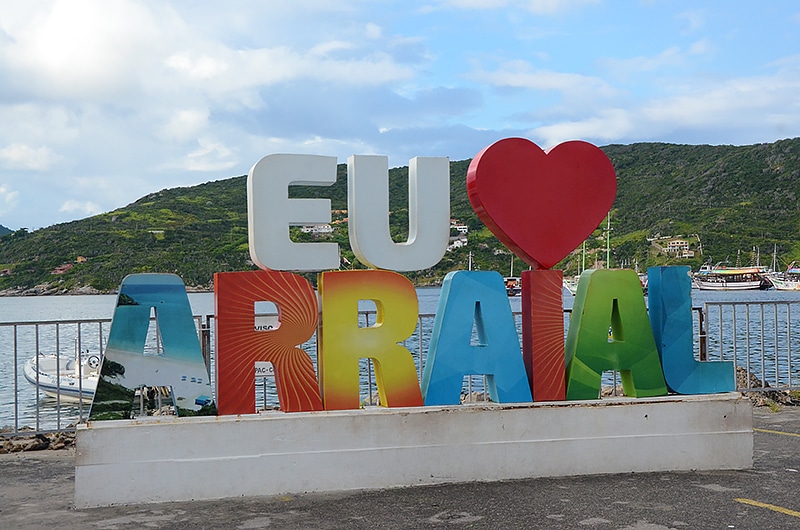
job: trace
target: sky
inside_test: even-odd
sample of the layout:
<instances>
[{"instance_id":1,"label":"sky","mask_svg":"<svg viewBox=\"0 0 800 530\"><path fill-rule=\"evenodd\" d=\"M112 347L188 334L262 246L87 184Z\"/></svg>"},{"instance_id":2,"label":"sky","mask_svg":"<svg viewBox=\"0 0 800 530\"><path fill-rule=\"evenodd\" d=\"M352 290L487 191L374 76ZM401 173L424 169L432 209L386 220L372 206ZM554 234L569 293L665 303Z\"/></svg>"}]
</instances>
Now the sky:
<instances>
[{"instance_id":1,"label":"sky","mask_svg":"<svg viewBox=\"0 0 800 530\"><path fill-rule=\"evenodd\" d=\"M113 210L156 191L245 175L260 158L276 152L336 156L341 164L352 154L388 156L390 167L405 166L414 156L445 156L455 161L471 158L493 142L508 137L526 137L545 149L574 138L599 145L651 142L747 145L800 136L800 3L795 1L567 0L303 0L258 2L234 0L28 0L0 3L0 226L32 230Z\"/></svg>"}]
</instances>

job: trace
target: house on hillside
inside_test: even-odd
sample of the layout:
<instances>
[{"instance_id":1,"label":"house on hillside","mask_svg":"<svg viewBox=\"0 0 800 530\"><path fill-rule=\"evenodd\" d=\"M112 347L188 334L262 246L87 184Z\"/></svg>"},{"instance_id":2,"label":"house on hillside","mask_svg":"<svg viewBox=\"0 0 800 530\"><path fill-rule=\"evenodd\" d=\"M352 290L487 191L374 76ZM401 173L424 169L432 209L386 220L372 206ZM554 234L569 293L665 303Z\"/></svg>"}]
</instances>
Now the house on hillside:
<instances>
[{"instance_id":1,"label":"house on hillside","mask_svg":"<svg viewBox=\"0 0 800 530\"><path fill-rule=\"evenodd\" d=\"M324 224L320 225L315 225L305 226L301 227L301 233L322 234L329 234L333 233L333 227L329 224Z\"/></svg>"},{"instance_id":2,"label":"house on hillside","mask_svg":"<svg viewBox=\"0 0 800 530\"><path fill-rule=\"evenodd\" d=\"M665 248L667 253L672 256L685 259L692 258L694 257L694 251L689 249L689 243L684 240L673 240L669 241Z\"/></svg>"},{"instance_id":3,"label":"house on hillside","mask_svg":"<svg viewBox=\"0 0 800 530\"><path fill-rule=\"evenodd\" d=\"M451 230L455 229L459 234L464 235L468 235L469 229L467 225L462 224L459 220L455 219L450 219L450 226Z\"/></svg>"},{"instance_id":4,"label":"house on hillside","mask_svg":"<svg viewBox=\"0 0 800 530\"><path fill-rule=\"evenodd\" d=\"M450 251L467 246L469 240L465 237L451 237L449 245L447 246L446 251Z\"/></svg>"}]
</instances>

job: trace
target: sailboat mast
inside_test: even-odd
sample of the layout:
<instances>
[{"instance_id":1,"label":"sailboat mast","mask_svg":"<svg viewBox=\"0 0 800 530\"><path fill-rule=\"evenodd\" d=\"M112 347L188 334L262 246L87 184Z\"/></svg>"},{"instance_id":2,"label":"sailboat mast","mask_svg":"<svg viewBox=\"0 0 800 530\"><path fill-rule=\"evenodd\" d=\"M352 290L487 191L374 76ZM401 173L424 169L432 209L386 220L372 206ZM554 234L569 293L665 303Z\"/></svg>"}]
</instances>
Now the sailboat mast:
<instances>
[{"instance_id":1,"label":"sailboat mast","mask_svg":"<svg viewBox=\"0 0 800 530\"><path fill-rule=\"evenodd\" d=\"M778 272L777 267L777 244L774 244L773 254L772 261L772 271L774 272Z\"/></svg>"},{"instance_id":2,"label":"sailboat mast","mask_svg":"<svg viewBox=\"0 0 800 530\"><path fill-rule=\"evenodd\" d=\"M586 271L586 242L584 239L582 246L582 261L580 273L582 273L585 269Z\"/></svg>"},{"instance_id":3,"label":"sailboat mast","mask_svg":"<svg viewBox=\"0 0 800 530\"><path fill-rule=\"evenodd\" d=\"M611 232L610 223L610 211L607 218L607 234L606 232L607 237L606 260L606 268L610 270L610 230Z\"/></svg>"}]
</instances>

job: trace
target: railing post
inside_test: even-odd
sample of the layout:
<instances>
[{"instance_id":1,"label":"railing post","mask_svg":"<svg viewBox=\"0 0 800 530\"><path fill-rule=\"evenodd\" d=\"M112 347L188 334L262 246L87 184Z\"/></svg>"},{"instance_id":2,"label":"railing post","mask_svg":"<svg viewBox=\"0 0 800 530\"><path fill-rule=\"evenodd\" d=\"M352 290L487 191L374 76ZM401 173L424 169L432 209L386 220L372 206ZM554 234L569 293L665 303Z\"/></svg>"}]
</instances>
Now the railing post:
<instances>
[{"instance_id":1,"label":"railing post","mask_svg":"<svg viewBox=\"0 0 800 530\"><path fill-rule=\"evenodd\" d=\"M707 333L705 329L705 321L704 312L702 307L697 307L693 308L698 312L698 326L699 348L699 361L707 361Z\"/></svg>"},{"instance_id":2,"label":"railing post","mask_svg":"<svg viewBox=\"0 0 800 530\"><path fill-rule=\"evenodd\" d=\"M200 328L200 340L202 355L207 368L211 369L210 363L211 349L211 337L210 320L208 317L204 323L201 319Z\"/></svg>"}]
</instances>

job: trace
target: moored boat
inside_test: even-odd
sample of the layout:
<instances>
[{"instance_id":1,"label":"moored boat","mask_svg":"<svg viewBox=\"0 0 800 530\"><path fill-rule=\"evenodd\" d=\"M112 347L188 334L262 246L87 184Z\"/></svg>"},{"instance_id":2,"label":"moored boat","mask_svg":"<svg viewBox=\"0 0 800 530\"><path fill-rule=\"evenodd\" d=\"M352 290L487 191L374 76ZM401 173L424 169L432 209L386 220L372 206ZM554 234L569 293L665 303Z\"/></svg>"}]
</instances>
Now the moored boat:
<instances>
[{"instance_id":1,"label":"moored boat","mask_svg":"<svg viewBox=\"0 0 800 530\"><path fill-rule=\"evenodd\" d=\"M563 286L571 295L575 296L577 292L577 287L580 279L580 275L576 275L570 278L563 278Z\"/></svg>"},{"instance_id":2,"label":"moored boat","mask_svg":"<svg viewBox=\"0 0 800 530\"><path fill-rule=\"evenodd\" d=\"M792 262L784 273L775 273L769 276L770 281L774 286L776 290L793 291L800 291L800 267L797 266L796 262Z\"/></svg>"},{"instance_id":3,"label":"moored boat","mask_svg":"<svg viewBox=\"0 0 800 530\"><path fill-rule=\"evenodd\" d=\"M647 273L639 273L637 272L642 288L643 294L647 295L648 291L648 284L649 280L648 275Z\"/></svg>"},{"instance_id":4,"label":"moored boat","mask_svg":"<svg viewBox=\"0 0 800 530\"><path fill-rule=\"evenodd\" d=\"M508 297L513 297L521 295L522 285L521 278L517 276L514 276L514 259L515 257L513 253L511 256L510 275L503 278L507 293Z\"/></svg>"},{"instance_id":5,"label":"moored boat","mask_svg":"<svg viewBox=\"0 0 800 530\"><path fill-rule=\"evenodd\" d=\"M40 354L28 360L23 367L23 375L28 382L41 390L45 395L66 401L90 403L96 390L102 361L100 355L86 353L73 357L69 357L52 354Z\"/></svg>"},{"instance_id":6,"label":"moored boat","mask_svg":"<svg viewBox=\"0 0 800 530\"><path fill-rule=\"evenodd\" d=\"M563 288L567 290L570 294L574 296L576 295L580 278L580 275L577 275L570 278L564 278L562 284L563 282ZM642 291L646 296L648 289L648 277L646 273L638 273L639 280L642 287Z\"/></svg>"},{"instance_id":7,"label":"moored boat","mask_svg":"<svg viewBox=\"0 0 800 530\"><path fill-rule=\"evenodd\" d=\"M520 296L521 292L521 277L505 277L504 281L508 297Z\"/></svg>"},{"instance_id":8,"label":"moored boat","mask_svg":"<svg viewBox=\"0 0 800 530\"><path fill-rule=\"evenodd\" d=\"M720 265L704 265L693 277L694 286L701 290L716 290L720 291L731 290L763 290L768 289L773 286L767 275L767 268L762 266L742 267L728 267Z\"/></svg>"}]
</instances>

